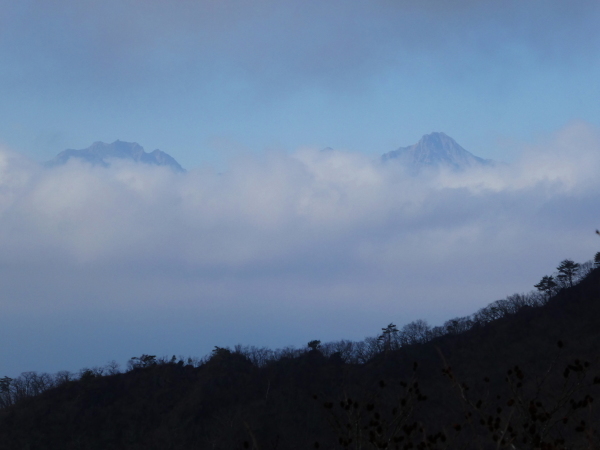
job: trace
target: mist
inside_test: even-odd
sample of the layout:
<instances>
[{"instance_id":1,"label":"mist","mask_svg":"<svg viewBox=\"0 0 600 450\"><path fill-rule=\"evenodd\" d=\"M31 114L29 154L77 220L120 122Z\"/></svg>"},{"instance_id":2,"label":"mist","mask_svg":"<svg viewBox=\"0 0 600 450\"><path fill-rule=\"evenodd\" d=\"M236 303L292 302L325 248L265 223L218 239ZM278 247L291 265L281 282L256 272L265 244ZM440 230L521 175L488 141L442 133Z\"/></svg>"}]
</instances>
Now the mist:
<instances>
[{"instance_id":1,"label":"mist","mask_svg":"<svg viewBox=\"0 0 600 450\"><path fill-rule=\"evenodd\" d=\"M468 315L491 302L517 292L527 292L566 257L581 262L591 259L600 246L596 234L599 197L600 133L591 125L579 122L520 146L518 162L459 173L441 171L413 178L400 167L351 151L303 148L291 153L233 154L224 173L205 165L182 174L164 168L115 160L108 169L72 160L62 167L46 168L7 148L0 152L0 275L2 286L0 328L4 344L0 357L7 376L28 370L53 371L103 364L113 359L121 362L140 354L205 356L215 345L302 346L310 340L362 339L374 335L391 321L399 325L421 318L434 325L459 315Z\"/></svg>"}]
</instances>

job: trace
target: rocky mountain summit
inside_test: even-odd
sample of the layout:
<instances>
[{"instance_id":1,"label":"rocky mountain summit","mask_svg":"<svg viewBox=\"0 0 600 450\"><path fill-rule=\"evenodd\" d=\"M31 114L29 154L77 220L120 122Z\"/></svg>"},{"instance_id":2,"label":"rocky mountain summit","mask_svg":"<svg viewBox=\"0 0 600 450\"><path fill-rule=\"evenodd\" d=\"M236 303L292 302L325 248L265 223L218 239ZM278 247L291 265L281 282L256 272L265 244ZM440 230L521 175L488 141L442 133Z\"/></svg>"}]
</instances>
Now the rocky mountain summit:
<instances>
[{"instance_id":1,"label":"rocky mountain summit","mask_svg":"<svg viewBox=\"0 0 600 450\"><path fill-rule=\"evenodd\" d=\"M397 162L403 164L412 174L417 174L425 169L436 168L446 168L456 171L461 171L475 167L481 167L495 165L492 160L483 159L474 155L462 147L452 138L442 132L433 132L422 137L420 141L413 145L406 147L402 147L396 150L384 154L381 159L384 163L391 162Z\"/></svg>"},{"instance_id":2,"label":"rocky mountain summit","mask_svg":"<svg viewBox=\"0 0 600 450\"><path fill-rule=\"evenodd\" d=\"M177 172L186 172L175 159L166 153L157 149L149 153L145 152L144 148L137 143L124 142L118 140L110 144L99 142L95 142L88 148L79 150L69 149L65 150L60 153L52 160L47 162L46 166L50 167L64 164L72 158L80 159L91 163L98 166L109 167L111 158L126 159L147 164L161 166L167 166Z\"/></svg>"}]
</instances>

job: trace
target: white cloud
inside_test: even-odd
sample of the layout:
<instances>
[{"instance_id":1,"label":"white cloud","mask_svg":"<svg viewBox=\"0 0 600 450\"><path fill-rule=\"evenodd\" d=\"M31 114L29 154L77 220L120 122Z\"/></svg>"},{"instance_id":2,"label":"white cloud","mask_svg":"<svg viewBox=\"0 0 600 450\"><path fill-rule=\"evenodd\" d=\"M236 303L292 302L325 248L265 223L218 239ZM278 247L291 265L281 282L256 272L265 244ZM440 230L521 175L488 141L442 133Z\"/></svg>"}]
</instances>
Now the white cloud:
<instances>
[{"instance_id":1,"label":"white cloud","mask_svg":"<svg viewBox=\"0 0 600 450\"><path fill-rule=\"evenodd\" d=\"M593 231L598 226L600 147L598 131L578 122L535 145L526 146L519 163L460 175L448 173L422 178L407 177L392 165L383 165L358 153L302 149L290 155L274 152L258 157L237 157L223 175L202 168L183 175L165 169L115 161L108 170L76 162L46 170L8 151L0 152L0 273L3 285L1 323L16 341L28 342L23 335L38 335L49 343L42 350L56 356L50 368L35 366L39 353L33 344L19 344L22 356L13 361L13 369L57 369L66 363L72 369L95 358L109 359L131 357L135 352L206 353L213 345L252 344L286 345L310 339L361 338L389 322L403 323L420 317L436 322L473 311L497 298L529 288L563 259L589 260L598 248ZM110 337L102 347L100 329L118 327L119 346ZM97 349L95 355L82 355L85 342ZM72 349L72 355L60 357L60 344Z\"/></svg>"}]
</instances>

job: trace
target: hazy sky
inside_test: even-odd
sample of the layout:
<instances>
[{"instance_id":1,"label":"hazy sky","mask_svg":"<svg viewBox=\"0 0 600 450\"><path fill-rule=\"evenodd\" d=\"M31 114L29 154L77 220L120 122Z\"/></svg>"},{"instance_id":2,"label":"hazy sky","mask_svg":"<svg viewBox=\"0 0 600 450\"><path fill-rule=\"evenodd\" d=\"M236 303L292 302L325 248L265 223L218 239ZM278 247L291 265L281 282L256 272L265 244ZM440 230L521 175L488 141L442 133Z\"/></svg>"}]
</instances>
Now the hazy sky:
<instances>
[{"instance_id":1,"label":"hazy sky","mask_svg":"<svg viewBox=\"0 0 600 450\"><path fill-rule=\"evenodd\" d=\"M303 145L360 151L375 155L416 142L425 132L444 131L472 152L495 159L513 159L515 141L528 141L577 119L600 125L598 108L600 69L600 6L597 1L375 0L255 0L195 0L15 1L0 0L0 99L0 142L37 160L47 160L65 148L84 148L95 141L134 140L149 150L159 148L172 154L188 169L207 162L220 163L233 151L263 152L267 147L292 151Z\"/></svg>"},{"instance_id":2,"label":"hazy sky","mask_svg":"<svg viewBox=\"0 0 600 450\"><path fill-rule=\"evenodd\" d=\"M215 345L301 345L312 339L361 339L391 322L402 324L421 317L436 325L456 315L468 314L494 300L529 289L566 257L585 262L599 250L600 160L600 4L594 1L288 0L234 0L0 1L0 336L0 376L28 370L76 369L145 353L204 355ZM411 144L430 131L444 131L477 156L511 163L482 172L415 179L375 162L382 153ZM104 169L73 163L51 170L38 165L66 148L85 148L95 141L111 142L118 139L166 151L190 171L186 175L123 163Z\"/></svg>"}]
</instances>

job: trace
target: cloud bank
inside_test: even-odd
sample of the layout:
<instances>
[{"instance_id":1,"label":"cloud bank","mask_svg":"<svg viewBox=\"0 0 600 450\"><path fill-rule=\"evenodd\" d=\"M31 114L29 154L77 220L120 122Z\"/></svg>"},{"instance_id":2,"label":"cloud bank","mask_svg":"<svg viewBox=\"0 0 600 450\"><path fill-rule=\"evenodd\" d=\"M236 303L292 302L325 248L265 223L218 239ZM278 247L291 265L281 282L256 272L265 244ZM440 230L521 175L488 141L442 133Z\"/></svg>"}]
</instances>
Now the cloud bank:
<instances>
[{"instance_id":1,"label":"cloud bank","mask_svg":"<svg viewBox=\"0 0 600 450\"><path fill-rule=\"evenodd\" d=\"M17 371L73 369L143 353L204 355L215 345L301 345L311 339L361 339L391 322L402 324L422 317L434 324L456 316L470 313L492 301L515 292L527 291L565 257L582 262L593 257L600 245L593 231L600 226L600 132L583 123L576 123L534 144L524 145L518 163L460 174L445 172L417 178L407 176L397 164L382 164L358 153L301 149L291 154L272 152L257 156L240 155L231 159L228 170L220 174L205 167L180 175L163 168L116 161L108 169L71 161L65 166L46 169L7 149L0 152L0 273L2 285L0 331L6 344L0 351L3 369L13 376Z\"/></svg>"}]
</instances>

